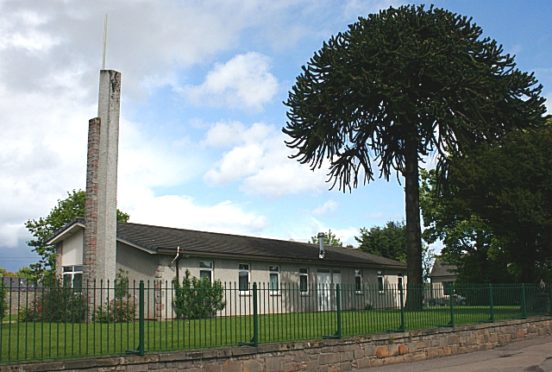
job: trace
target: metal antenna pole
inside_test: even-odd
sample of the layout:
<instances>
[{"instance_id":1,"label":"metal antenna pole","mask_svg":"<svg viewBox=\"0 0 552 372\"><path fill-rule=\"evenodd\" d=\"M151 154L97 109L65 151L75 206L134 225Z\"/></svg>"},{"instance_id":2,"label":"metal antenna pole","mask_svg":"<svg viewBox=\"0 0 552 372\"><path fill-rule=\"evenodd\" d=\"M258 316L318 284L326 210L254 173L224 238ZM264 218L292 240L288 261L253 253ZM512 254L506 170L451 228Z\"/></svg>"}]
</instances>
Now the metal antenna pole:
<instances>
[{"instance_id":1,"label":"metal antenna pole","mask_svg":"<svg viewBox=\"0 0 552 372\"><path fill-rule=\"evenodd\" d=\"M102 70L105 70L106 61L107 45L108 22L108 16L109 15L105 14L104 27L104 32L103 49L102 68Z\"/></svg>"}]
</instances>

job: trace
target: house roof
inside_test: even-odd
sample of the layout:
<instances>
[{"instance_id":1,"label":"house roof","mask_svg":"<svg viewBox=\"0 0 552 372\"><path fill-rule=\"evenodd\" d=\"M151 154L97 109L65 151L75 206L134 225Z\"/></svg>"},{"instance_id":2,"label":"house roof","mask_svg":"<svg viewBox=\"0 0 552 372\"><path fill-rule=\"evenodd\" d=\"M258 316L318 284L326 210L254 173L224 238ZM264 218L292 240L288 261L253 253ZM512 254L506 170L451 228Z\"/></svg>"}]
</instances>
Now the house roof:
<instances>
[{"instance_id":1,"label":"house roof","mask_svg":"<svg viewBox=\"0 0 552 372\"><path fill-rule=\"evenodd\" d=\"M299 242L201 231L132 223L118 223L117 230L117 241L151 253L175 256L179 246L181 255L269 261L310 263L320 265L335 265L402 270L406 269L405 264L398 261L371 254L352 248L329 246L325 247L326 254L324 259L318 258L319 250L318 245ZM63 240L62 236L67 234L66 230L84 226L80 220L77 225L73 222L59 231L50 240L51 244Z\"/></svg>"},{"instance_id":2,"label":"house roof","mask_svg":"<svg viewBox=\"0 0 552 372\"><path fill-rule=\"evenodd\" d=\"M445 277L457 277L457 269L456 265L452 265L444 263L440 257L436 257L431 272L429 276L432 278Z\"/></svg>"},{"instance_id":3,"label":"house roof","mask_svg":"<svg viewBox=\"0 0 552 372\"><path fill-rule=\"evenodd\" d=\"M119 240L130 242L147 250L155 251L160 254L175 255L179 246L182 255L205 256L213 256L233 258L288 261L292 262L299 261L303 262L310 261L320 264L341 264L349 266L366 266L382 268L405 269L405 265L401 262L349 248L331 246L325 247L326 255L324 259L318 258L319 250L318 245L299 242L201 231L156 226L132 223L119 223L117 233Z\"/></svg>"}]
</instances>

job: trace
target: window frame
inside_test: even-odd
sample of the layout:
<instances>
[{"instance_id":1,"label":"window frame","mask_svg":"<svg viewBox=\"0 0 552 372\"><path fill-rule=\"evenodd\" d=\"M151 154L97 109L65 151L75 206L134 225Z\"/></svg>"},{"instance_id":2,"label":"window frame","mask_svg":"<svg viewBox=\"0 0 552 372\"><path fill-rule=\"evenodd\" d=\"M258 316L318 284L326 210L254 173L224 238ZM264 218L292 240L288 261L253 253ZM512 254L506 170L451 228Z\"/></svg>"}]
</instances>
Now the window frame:
<instances>
[{"instance_id":1,"label":"window frame","mask_svg":"<svg viewBox=\"0 0 552 372\"><path fill-rule=\"evenodd\" d=\"M382 294L385 293L385 277L381 271L378 271L377 274L377 285L378 293Z\"/></svg>"},{"instance_id":2,"label":"window frame","mask_svg":"<svg viewBox=\"0 0 552 372\"><path fill-rule=\"evenodd\" d=\"M309 272L308 268L299 268L299 289L300 295L306 296L309 295ZM305 289L303 290L301 286L301 281L303 277L305 281Z\"/></svg>"},{"instance_id":3,"label":"window frame","mask_svg":"<svg viewBox=\"0 0 552 372\"><path fill-rule=\"evenodd\" d=\"M211 285L212 283L213 285L214 266L214 262L211 260L200 260L199 263L199 277L201 281L203 279L202 275L202 271L208 273ZM211 264L203 266L201 265L205 263Z\"/></svg>"},{"instance_id":4,"label":"window frame","mask_svg":"<svg viewBox=\"0 0 552 372\"><path fill-rule=\"evenodd\" d=\"M354 282L355 286L355 293L358 294L362 294L362 270L358 269L356 269L354 270L355 276Z\"/></svg>"},{"instance_id":5,"label":"window frame","mask_svg":"<svg viewBox=\"0 0 552 372\"><path fill-rule=\"evenodd\" d=\"M66 287L66 283L69 284L69 288L73 289L77 292L82 290L83 284L83 265L68 265L62 267L62 282L64 287ZM80 274L80 287L75 285L76 281L75 280ZM69 281L66 282L66 277L69 277Z\"/></svg>"},{"instance_id":6,"label":"window frame","mask_svg":"<svg viewBox=\"0 0 552 372\"><path fill-rule=\"evenodd\" d=\"M444 296L449 296L454 293L453 292L452 290L454 282L455 281L444 281L440 283L442 283L443 293Z\"/></svg>"},{"instance_id":7,"label":"window frame","mask_svg":"<svg viewBox=\"0 0 552 372\"><path fill-rule=\"evenodd\" d=\"M251 268L250 264L243 263L239 263L238 266L238 290L240 295L246 295L250 294L250 276ZM247 277L246 288L245 290L242 289L241 284L242 273L245 273L243 272L247 273ZM242 268L242 267L246 267L247 268Z\"/></svg>"},{"instance_id":8,"label":"window frame","mask_svg":"<svg viewBox=\"0 0 552 372\"><path fill-rule=\"evenodd\" d=\"M280 287L281 289L280 276L280 266L278 265L270 265L269 268L269 295L276 296L274 295L279 295L281 294ZM272 289L272 276L275 275L276 277L276 289Z\"/></svg>"}]
</instances>

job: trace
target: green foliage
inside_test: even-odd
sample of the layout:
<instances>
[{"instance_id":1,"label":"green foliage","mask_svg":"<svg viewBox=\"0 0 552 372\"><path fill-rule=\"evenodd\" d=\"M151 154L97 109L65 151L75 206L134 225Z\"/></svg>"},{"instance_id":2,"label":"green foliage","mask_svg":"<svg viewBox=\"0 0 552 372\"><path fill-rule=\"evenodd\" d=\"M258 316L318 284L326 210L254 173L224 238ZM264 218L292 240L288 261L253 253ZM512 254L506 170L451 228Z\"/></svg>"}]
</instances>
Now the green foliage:
<instances>
[{"instance_id":1,"label":"green foliage","mask_svg":"<svg viewBox=\"0 0 552 372\"><path fill-rule=\"evenodd\" d=\"M476 281L505 282L514 280L528 282L550 281L552 277L552 159L549 152L552 147L552 125L537 130L515 131L505 137L500 145L489 145L476 147L466 157L451 159L447 187L437 188L437 174L431 172L425 176L421 206L428 229L426 237L429 241L438 238L445 242L445 253L448 260L459 265L459 271L464 281Z\"/></svg>"},{"instance_id":2,"label":"green foliage","mask_svg":"<svg viewBox=\"0 0 552 372\"><path fill-rule=\"evenodd\" d=\"M342 248L343 244L339 238L329 229L327 234L326 232L324 235L323 241L326 246L338 246ZM311 239L310 243L315 244L319 244L319 239L317 235L311 237Z\"/></svg>"},{"instance_id":3,"label":"green foliage","mask_svg":"<svg viewBox=\"0 0 552 372\"><path fill-rule=\"evenodd\" d=\"M41 257L38 263L31 264L32 274L32 279L47 281L55 271L55 246L45 244L54 234L58 230L78 218L84 218L85 198L85 192L81 190L74 190L67 193L67 197L62 200L58 200L57 204L46 217L41 217L37 219L29 220L24 224L34 238L26 243ZM117 210L117 219L121 222L126 222L130 216L125 213Z\"/></svg>"},{"instance_id":4,"label":"green foliage","mask_svg":"<svg viewBox=\"0 0 552 372\"><path fill-rule=\"evenodd\" d=\"M393 174L404 177L407 233L407 260L409 285L422 282L420 223L418 201L418 158L436 151L438 166L445 177L449 157L463 154L475 145L499 139L513 129L537 127L544 125L545 99L541 96L542 88L532 74L524 73L517 68L513 56L504 53L502 47L490 38L482 36L482 29L469 18L441 9L413 5L385 10L349 25L348 30L331 37L303 68L286 101L288 122L282 131L291 138L285 144L297 152L292 157L314 169L329 161L329 179L343 191L358 187L358 182L368 183L378 174L387 180Z\"/></svg>"},{"instance_id":5,"label":"green foliage","mask_svg":"<svg viewBox=\"0 0 552 372\"><path fill-rule=\"evenodd\" d=\"M469 283L489 282L493 283L510 282L514 281L514 277L509 273L507 267L508 263L503 254L500 240L492 231L489 225L466 205L465 199L455 197L455 189L454 181L450 176L446 191L439 184L437 171L422 171L422 179L420 191L420 204L425 227L423 237L427 243L431 244L439 240L445 244L442 253L444 262L458 266L458 282Z\"/></svg>"},{"instance_id":6,"label":"green foliage","mask_svg":"<svg viewBox=\"0 0 552 372\"><path fill-rule=\"evenodd\" d=\"M136 317L136 301L131 296L129 290L129 285L128 272L119 268L114 285L114 298L112 299L102 306L97 307L94 320L101 322L124 322L133 321Z\"/></svg>"},{"instance_id":7,"label":"green foliage","mask_svg":"<svg viewBox=\"0 0 552 372\"><path fill-rule=\"evenodd\" d=\"M6 313L8 304L7 305L6 296L6 291L4 287L4 283L2 279L1 281L0 279L0 323L4 317ZM0 278L1 279L1 275Z\"/></svg>"},{"instance_id":8,"label":"green foliage","mask_svg":"<svg viewBox=\"0 0 552 372\"><path fill-rule=\"evenodd\" d=\"M355 239L359 244L359 249L365 252L392 259L403 262L407 261L407 234L406 225L402 222L388 221L384 227L375 226L369 229L365 228L360 228L360 236L356 236ZM423 279L426 280L428 278L432 263L433 257L433 251L426 245L422 245L422 261Z\"/></svg>"},{"instance_id":9,"label":"green foliage","mask_svg":"<svg viewBox=\"0 0 552 372\"><path fill-rule=\"evenodd\" d=\"M366 252L388 258L394 259L402 262L406 262L406 241L407 237L406 232L406 225L402 222L388 221L384 227L375 226L369 229L365 228L360 228L360 236L355 238L359 245L359 249Z\"/></svg>"},{"instance_id":10,"label":"green foliage","mask_svg":"<svg viewBox=\"0 0 552 372\"><path fill-rule=\"evenodd\" d=\"M75 292L73 288L64 287L60 285L60 281L56 280L49 286L38 292L36 297L31 303L29 307L21 309L18 316L20 321L29 322L41 321L48 322L63 322L74 323L83 322L86 316L87 308L86 300L81 292Z\"/></svg>"},{"instance_id":11,"label":"green foliage","mask_svg":"<svg viewBox=\"0 0 552 372\"><path fill-rule=\"evenodd\" d=\"M200 319L211 318L215 316L217 311L223 310L225 306L222 283L218 280L213 283L210 282L208 278L199 279L195 277L190 277L190 273L187 269L181 285L175 278L173 283L174 287L175 299L173 302L173 306L178 319Z\"/></svg>"},{"instance_id":12,"label":"green foliage","mask_svg":"<svg viewBox=\"0 0 552 372\"><path fill-rule=\"evenodd\" d=\"M549 152L552 147L552 124L542 129L527 131L516 131L507 136L500 146L482 146L472 151L469 156L451 163L450 171L451 187L443 191L443 197L453 200L462 200L464 210L477 216L484 222L498 243L490 248L487 256L495 257L505 263L508 273L519 281L528 282L551 281L552 275L552 159Z\"/></svg>"}]
</instances>

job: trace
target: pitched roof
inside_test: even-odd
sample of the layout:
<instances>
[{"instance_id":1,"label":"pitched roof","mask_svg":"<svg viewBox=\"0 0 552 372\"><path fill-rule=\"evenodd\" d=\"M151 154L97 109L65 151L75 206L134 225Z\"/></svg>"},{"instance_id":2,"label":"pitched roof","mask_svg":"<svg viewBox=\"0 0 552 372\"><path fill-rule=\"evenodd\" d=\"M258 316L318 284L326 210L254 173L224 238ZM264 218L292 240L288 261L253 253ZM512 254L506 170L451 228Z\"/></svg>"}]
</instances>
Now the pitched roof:
<instances>
[{"instance_id":1,"label":"pitched roof","mask_svg":"<svg viewBox=\"0 0 552 372\"><path fill-rule=\"evenodd\" d=\"M182 255L255 260L278 262L292 262L309 263L319 265L339 265L351 267L368 267L378 269L406 270L406 265L398 261L367 253L357 249L332 246L325 247L326 254L324 259L319 258L319 245L300 242L201 231L124 222L119 222L117 228L117 241L153 254L175 255L179 246ZM61 241L75 229L85 227L82 220L76 220L59 230L48 242L54 244Z\"/></svg>"},{"instance_id":2,"label":"pitched roof","mask_svg":"<svg viewBox=\"0 0 552 372\"><path fill-rule=\"evenodd\" d=\"M311 261L318 264L340 264L348 266L361 266L405 270L405 265L401 262L360 251L352 248L334 247L325 247L326 255L323 260L318 257L319 250L318 245L299 242L228 234L165 227L131 223L119 223L117 231L118 239L144 249L157 252L161 254L175 255L179 246L182 254L226 257L232 258L287 261L296 262Z\"/></svg>"},{"instance_id":3,"label":"pitched roof","mask_svg":"<svg viewBox=\"0 0 552 372\"><path fill-rule=\"evenodd\" d=\"M452 265L444 263L440 257L436 257L430 274L429 276L433 278L438 277L455 277L457 274L457 269L456 265Z\"/></svg>"}]
</instances>

